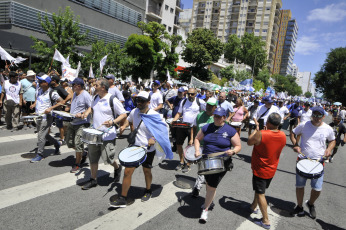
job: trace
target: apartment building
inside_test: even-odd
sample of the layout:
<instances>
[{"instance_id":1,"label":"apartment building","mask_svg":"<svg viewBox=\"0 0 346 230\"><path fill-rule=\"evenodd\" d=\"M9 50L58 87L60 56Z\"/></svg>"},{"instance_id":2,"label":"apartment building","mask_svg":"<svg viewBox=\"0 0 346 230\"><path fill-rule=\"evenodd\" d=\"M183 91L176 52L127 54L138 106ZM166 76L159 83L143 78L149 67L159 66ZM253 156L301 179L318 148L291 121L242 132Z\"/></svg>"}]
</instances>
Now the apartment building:
<instances>
[{"instance_id":1,"label":"apartment building","mask_svg":"<svg viewBox=\"0 0 346 230\"><path fill-rule=\"evenodd\" d=\"M183 10L183 5L180 0L147 0L146 13L146 22L149 22L154 21L164 25L169 34L177 34L179 29L181 29L180 23L179 20L179 14L184 11Z\"/></svg>"},{"instance_id":2,"label":"apartment building","mask_svg":"<svg viewBox=\"0 0 346 230\"><path fill-rule=\"evenodd\" d=\"M276 49L276 45L279 31L281 13L280 9L282 6L282 0L194 0L193 5L190 31L196 28L206 28L212 30L220 40L226 42L229 35L236 34L240 39L246 31L262 38L262 40L266 42L266 49L269 61L269 67L273 67Z\"/></svg>"},{"instance_id":3,"label":"apartment building","mask_svg":"<svg viewBox=\"0 0 346 230\"><path fill-rule=\"evenodd\" d=\"M298 66L295 64L293 64L292 67L292 71L291 75L297 78L299 70Z\"/></svg>"},{"instance_id":4,"label":"apartment building","mask_svg":"<svg viewBox=\"0 0 346 230\"><path fill-rule=\"evenodd\" d=\"M183 9L185 10L181 13L180 13L179 17L180 25L185 32L185 34L188 34L190 30L191 20L192 13L192 9Z\"/></svg>"},{"instance_id":5,"label":"apartment building","mask_svg":"<svg viewBox=\"0 0 346 230\"><path fill-rule=\"evenodd\" d=\"M301 86L301 87L304 95L308 90L309 92L309 88L311 91L310 84L311 76L311 72L298 72L296 81L299 86Z\"/></svg>"}]
</instances>

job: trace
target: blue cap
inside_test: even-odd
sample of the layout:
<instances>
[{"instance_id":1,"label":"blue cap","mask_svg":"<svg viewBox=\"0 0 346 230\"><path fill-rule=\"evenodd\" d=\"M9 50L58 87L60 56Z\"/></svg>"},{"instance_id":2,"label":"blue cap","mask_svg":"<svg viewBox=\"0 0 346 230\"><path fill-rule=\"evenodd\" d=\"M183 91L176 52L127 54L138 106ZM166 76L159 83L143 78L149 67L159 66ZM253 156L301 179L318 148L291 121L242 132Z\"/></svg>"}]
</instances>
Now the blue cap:
<instances>
[{"instance_id":1,"label":"blue cap","mask_svg":"<svg viewBox=\"0 0 346 230\"><path fill-rule=\"evenodd\" d=\"M311 108L312 112L318 112L322 115L326 114L325 113L324 109L322 107L316 106Z\"/></svg>"},{"instance_id":2,"label":"blue cap","mask_svg":"<svg viewBox=\"0 0 346 230\"><path fill-rule=\"evenodd\" d=\"M182 87L181 86L178 90L178 92L184 92L186 90Z\"/></svg>"},{"instance_id":3,"label":"blue cap","mask_svg":"<svg viewBox=\"0 0 346 230\"><path fill-rule=\"evenodd\" d=\"M273 102L272 98L268 96L269 97L265 97L261 99L263 100L261 101L269 103L273 103Z\"/></svg>"},{"instance_id":4,"label":"blue cap","mask_svg":"<svg viewBox=\"0 0 346 230\"><path fill-rule=\"evenodd\" d=\"M154 82L153 80L153 84L157 84L160 85L160 81L159 80L155 80Z\"/></svg>"},{"instance_id":5,"label":"blue cap","mask_svg":"<svg viewBox=\"0 0 346 230\"><path fill-rule=\"evenodd\" d=\"M75 78L72 82L72 86L74 84L84 86L84 82L83 79L79 78Z\"/></svg>"},{"instance_id":6,"label":"blue cap","mask_svg":"<svg viewBox=\"0 0 346 230\"><path fill-rule=\"evenodd\" d=\"M214 113L213 114L215 115L224 116L228 115L226 113L226 111L224 108L220 107L217 107L219 108L215 109Z\"/></svg>"},{"instance_id":7,"label":"blue cap","mask_svg":"<svg viewBox=\"0 0 346 230\"><path fill-rule=\"evenodd\" d=\"M49 84L51 81L51 79L48 75L44 74L44 75L40 77L38 76L37 75L37 79L39 79L39 80L47 82Z\"/></svg>"},{"instance_id":8,"label":"blue cap","mask_svg":"<svg viewBox=\"0 0 346 230\"><path fill-rule=\"evenodd\" d=\"M107 79L111 79L115 80L115 76L113 74L109 74L104 77Z\"/></svg>"}]
</instances>

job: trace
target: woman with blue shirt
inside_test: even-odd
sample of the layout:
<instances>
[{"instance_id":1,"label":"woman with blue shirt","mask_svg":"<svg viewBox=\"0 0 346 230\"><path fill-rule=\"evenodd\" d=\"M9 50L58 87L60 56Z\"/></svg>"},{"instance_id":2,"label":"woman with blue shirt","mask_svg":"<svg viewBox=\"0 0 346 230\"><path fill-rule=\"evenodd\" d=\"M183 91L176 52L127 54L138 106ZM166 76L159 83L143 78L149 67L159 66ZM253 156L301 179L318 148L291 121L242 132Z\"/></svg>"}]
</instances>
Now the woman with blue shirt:
<instances>
[{"instance_id":1,"label":"woman with blue shirt","mask_svg":"<svg viewBox=\"0 0 346 230\"><path fill-rule=\"evenodd\" d=\"M226 167L231 164L232 161L231 156L240 152L241 148L241 143L240 138L237 132L234 128L229 125L225 123L226 117L226 112L224 108L218 107L214 112L214 123L211 123L204 126L202 128L198 133L195 139L195 155L197 158L200 154L200 141L204 141L203 150L203 157L208 157L208 154L219 152L224 152L224 154L218 157L224 157ZM203 210L200 219L200 223L206 223L208 214L208 209L215 205L211 204L216 194L216 189L221 180L227 172L225 171L220 173L205 175L206 185L206 196L204 205L202 206ZM231 147L235 147L232 150Z\"/></svg>"}]
</instances>

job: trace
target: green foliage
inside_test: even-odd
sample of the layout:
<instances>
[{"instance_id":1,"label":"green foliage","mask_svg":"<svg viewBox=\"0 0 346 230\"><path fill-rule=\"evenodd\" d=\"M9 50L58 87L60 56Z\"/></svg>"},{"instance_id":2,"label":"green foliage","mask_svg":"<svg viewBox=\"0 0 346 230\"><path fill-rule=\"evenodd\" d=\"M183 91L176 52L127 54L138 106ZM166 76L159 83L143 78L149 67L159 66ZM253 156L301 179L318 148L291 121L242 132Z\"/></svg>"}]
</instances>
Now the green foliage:
<instances>
[{"instance_id":1,"label":"green foliage","mask_svg":"<svg viewBox=\"0 0 346 230\"><path fill-rule=\"evenodd\" d=\"M245 70L236 70L235 76L235 80L239 82L243 81L247 79L251 78L251 73Z\"/></svg>"},{"instance_id":2,"label":"green foliage","mask_svg":"<svg viewBox=\"0 0 346 230\"><path fill-rule=\"evenodd\" d=\"M148 79L150 76L150 74L154 67L156 58L156 52L154 48L154 41L150 37L143 35L133 34L129 36L129 37L126 43L125 42L125 47L126 51L130 57L134 58L139 63L138 66L135 66L129 70L132 76L132 79L137 80L139 77L143 79Z\"/></svg>"},{"instance_id":3,"label":"green foliage","mask_svg":"<svg viewBox=\"0 0 346 230\"><path fill-rule=\"evenodd\" d=\"M307 98L308 98L312 97L312 93L308 91L303 95Z\"/></svg>"},{"instance_id":4,"label":"green foliage","mask_svg":"<svg viewBox=\"0 0 346 230\"><path fill-rule=\"evenodd\" d=\"M277 74L272 75L272 77L275 81L276 81L274 85L274 90L275 88L276 92L287 92L288 94L293 96L300 95L302 94L302 90L300 86L297 84L295 80L296 80L294 76L288 75L284 76Z\"/></svg>"},{"instance_id":5,"label":"green foliage","mask_svg":"<svg viewBox=\"0 0 346 230\"><path fill-rule=\"evenodd\" d=\"M319 71L315 75L314 82L318 91L323 93L325 98L334 101L341 102L344 106L346 103L346 47L340 47L331 50L328 55L324 63Z\"/></svg>"},{"instance_id":6,"label":"green foliage","mask_svg":"<svg viewBox=\"0 0 346 230\"><path fill-rule=\"evenodd\" d=\"M234 69L233 65L230 65L226 67L221 69L220 71L220 75L225 78L229 80L232 79L236 78L235 77Z\"/></svg>"},{"instance_id":7,"label":"green foliage","mask_svg":"<svg viewBox=\"0 0 346 230\"><path fill-rule=\"evenodd\" d=\"M270 83L269 78L270 80L270 74L268 69L266 67L264 70L260 71L256 77L255 78L255 79L261 81L264 85L265 90L269 85L270 87Z\"/></svg>"},{"instance_id":8,"label":"green foliage","mask_svg":"<svg viewBox=\"0 0 346 230\"><path fill-rule=\"evenodd\" d=\"M70 7L66 7L64 12L60 7L58 14L52 13L52 22L48 19L47 15L41 15L39 12L38 17L42 27L44 29L46 34L50 39L53 44L51 47L47 43L32 36L30 37L34 42L33 49L36 50L37 54L42 57L45 61L38 62L33 64L33 68L36 72L41 71L47 72L50 66L52 58L54 54L55 49L58 49L64 57L70 56L70 63L72 66L76 66L76 64L80 58L78 54L77 46L86 46L91 42L87 40L88 32L84 34L80 33L79 22L79 16L75 17L73 13L70 9ZM56 69L60 69L61 63L56 61L55 60L52 67Z\"/></svg>"},{"instance_id":9,"label":"green foliage","mask_svg":"<svg viewBox=\"0 0 346 230\"><path fill-rule=\"evenodd\" d=\"M222 87L226 84L227 84L228 80L228 79L224 77L220 79L213 73L211 75L211 79L210 81L211 83L216 84Z\"/></svg>"},{"instance_id":10,"label":"green foliage","mask_svg":"<svg viewBox=\"0 0 346 230\"><path fill-rule=\"evenodd\" d=\"M265 90L265 88L266 90L265 85L262 81L258 80L254 80L253 82L253 86L256 91L258 91L262 89Z\"/></svg>"},{"instance_id":11,"label":"green foliage","mask_svg":"<svg viewBox=\"0 0 346 230\"><path fill-rule=\"evenodd\" d=\"M184 78L188 81L192 75L203 81L208 81L211 77L210 72L206 67L211 64L218 61L223 52L223 44L215 35L210 29L199 28L194 30L189 35L186 41L185 48L182 53L182 57L184 61L189 63L193 66L187 68L187 72L184 73Z\"/></svg>"},{"instance_id":12,"label":"green foliage","mask_svg":"<svg viewBox=\"0 0 346 230\"><path fill-rule=\"evenodd\" d=\"M243 63L249 65L253 69L254 67L254 75L258 74L260 69L262 69L267 63L267 56L265 48L266 44L260 37L256 36L252 33L245 33L243 37L240 39L235 35L231 35L228 40L225 46L225 50L224 54L226 59L232 63L235 59L237 63Z\"/></svg>"}]
</instances>

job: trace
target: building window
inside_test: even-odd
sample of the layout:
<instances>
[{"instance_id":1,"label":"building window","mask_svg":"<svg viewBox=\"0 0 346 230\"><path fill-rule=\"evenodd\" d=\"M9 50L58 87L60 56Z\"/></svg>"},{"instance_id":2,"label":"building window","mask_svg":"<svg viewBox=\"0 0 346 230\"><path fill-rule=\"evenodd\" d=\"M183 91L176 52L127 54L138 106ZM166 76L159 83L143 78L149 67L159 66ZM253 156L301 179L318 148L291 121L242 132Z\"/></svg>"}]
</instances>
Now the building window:
<instances>
[{"instance_id":1,"label":"building window","mask_svg":"<svg viewBox=\"0 0 346 230\"><path fill-rule=\"evenodd\" d=\"M170 13L173 13L174 11L174 9L172 8L170 8Z\"/></svg>"},{"instance_id":2,"label":"building window","mask_svg":"<svg viewBox=\"0 0 346 230\"><path fill-rule=\"evenodd\" d=\"M165 5L165 10L168 10L169 8L169 6L167 5Z\"/></svg>"},{"instance_id":3,"label":"building window","mask_svg":"<svg viewBox=\"0 0 346 230\"><path fill-rule=\"evenodd\" d=\"M169 25L168 30L170 33L172 28L170 26Z\"/></svg>"}]
</instances>

